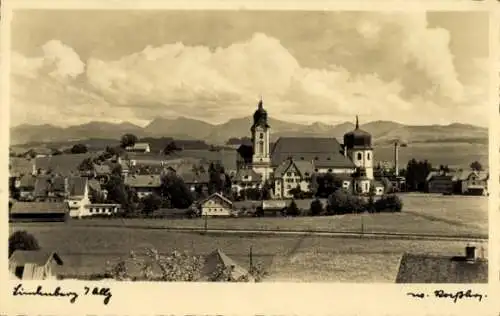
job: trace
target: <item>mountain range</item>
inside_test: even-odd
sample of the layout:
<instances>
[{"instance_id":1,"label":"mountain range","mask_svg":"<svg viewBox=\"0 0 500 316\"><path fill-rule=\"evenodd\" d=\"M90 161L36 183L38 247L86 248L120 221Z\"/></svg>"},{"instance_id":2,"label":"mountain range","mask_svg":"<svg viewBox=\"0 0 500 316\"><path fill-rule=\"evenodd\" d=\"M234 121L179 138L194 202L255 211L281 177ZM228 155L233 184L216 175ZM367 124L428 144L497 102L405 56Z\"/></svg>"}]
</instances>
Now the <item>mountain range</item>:
<instances>
[{"instance_id":1,"label":"mountain range","mask_svg":"<svg viewBox=\"0 0 500 316\"><path fill-rule=\"evenodd\" d=\"M121 123L93 122L67 127L60 127L48 124L40 125L32 125L24 124L10 128L11 145L19 145L33 143L45 143L75 141L89 139L119 139L124 133L132 133L139 137L169 137L187 140L198 139L213 144L225 144L230 138L249 137L252 118L248 117L232 119L222 124L212 124L199 120L184 117L176 118L156 118L144 127L127 122ZM375 144L389 144L397 140L411 143L446 142L487 143L489 131L485 128L467 124L455 123L448 125L406 125L390 121L374 121L359 126L364 130L371 133ZM273 141L282 136L288 136L335 137L342 141L343 134L355 128L353 122L346 122L335 125L330 125L318 122L308 125L293 123L270 118L268 123L271 127L271 140Z\"/></svg>"}]
</instances>

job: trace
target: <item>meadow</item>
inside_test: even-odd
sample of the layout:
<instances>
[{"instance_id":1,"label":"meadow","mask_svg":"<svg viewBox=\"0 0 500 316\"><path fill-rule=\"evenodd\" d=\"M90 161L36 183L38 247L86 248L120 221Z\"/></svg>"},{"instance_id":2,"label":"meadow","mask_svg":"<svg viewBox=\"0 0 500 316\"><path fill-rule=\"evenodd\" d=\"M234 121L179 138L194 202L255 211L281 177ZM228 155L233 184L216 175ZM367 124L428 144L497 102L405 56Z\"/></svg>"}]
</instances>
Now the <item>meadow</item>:
<instances>
[{"instance_id":1,"label":"meadow","mask_svg":"<svg viewBox=\"0 0 500 316\"><path fill-rule=\"evenodd\" d=\"M337 282L394 282L401 256L405 252L451 255L463 255L465 242L428 240L414 240L325 237L308 235L302 236L273 236L222 234L202 234L194 232L177 232L164 229L149 229L150 225L156 227L202 225L198 220L109 220L97 219L44 224L11 224L10 231L26 230L36 237L43 248L57 251L65 262L62 275L87 275L104 272L106 261L113 262L128 255L131 250L139 252L147 247L153 247L164 253L174 250L186 251L198 255L206 255L218 247L244 267L249 266L249 250L252 246L253 262L262 264L269 273L266 281L285 281L308 282L318 281ZM453 235L487 234L487 199L480 197L413 195L403 195L404 206L403 213L363 215L365 231L375 231ZM293 229L354 230L360 227L360 215L347 215L336 217L210 219L208 227L251 228L267 227L274 229L278 226ZM487 253L487 242L476 244L483 247ZM132 223L135 228L125 227L122 223Z\"/></svg>"},{"instance_id":2,"label":"meadow","mask_svg":"<svg viewBox=\"0 0 500 316\"><path fill-rule=\"evenodd\" d=\"M302 217L289 218L277 217L249 218L210 218L206 220L207 229L236 229L259 230L285 230L327 232L351 232L412 234L446 236L472 236L487 237L488 229L488 201L487 197L467 196L449 196L425 194L402 194L403 211L399 213L355 214L336 216ZM205 218L187 219L140 219L136 218L122 219L109 219L97 218L95 219L73 220L72 225L79 226L123 227L136 228L188 228L203 229L205 225ZM312 200L298 200L297 203L300 208L308 208Z\"/></svg>"}]
</instances>

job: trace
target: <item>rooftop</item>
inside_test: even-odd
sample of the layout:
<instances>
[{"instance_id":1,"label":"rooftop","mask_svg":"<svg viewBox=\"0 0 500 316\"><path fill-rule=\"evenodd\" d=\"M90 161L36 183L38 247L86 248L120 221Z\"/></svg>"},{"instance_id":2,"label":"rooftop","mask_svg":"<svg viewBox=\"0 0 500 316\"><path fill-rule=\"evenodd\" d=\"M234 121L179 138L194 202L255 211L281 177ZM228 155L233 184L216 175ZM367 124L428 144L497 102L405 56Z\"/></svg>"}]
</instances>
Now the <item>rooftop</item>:
<instances>
[{"instance_id":1,"label":"rooftop","mask_svg":"<svg viewBox=\"0 0 500 316\"><path fill-rule=\"evenodd\" d=\"M68 207L67 203L61 202L15 202L12 206L11 211L10 209L10 214L31 214L36 213L40 214L47 213L58 213L63 214L68 211Z\"/></svg>"},{"instance_id":2,"label":"rooftop","mask_svg":"<svg viewBox=\"0 0 500 316\"><path fill-rule=\"evenodd\" d=\"M41 266L45 265L50 259L54 259L58 265L62 265L63 261L57 253L48 251L38 250L33 250L29 251L23 250L16 250L9 259L9 262L18 266L22 266L26 264L35 264Z\"/></svg>"}]
</instances>

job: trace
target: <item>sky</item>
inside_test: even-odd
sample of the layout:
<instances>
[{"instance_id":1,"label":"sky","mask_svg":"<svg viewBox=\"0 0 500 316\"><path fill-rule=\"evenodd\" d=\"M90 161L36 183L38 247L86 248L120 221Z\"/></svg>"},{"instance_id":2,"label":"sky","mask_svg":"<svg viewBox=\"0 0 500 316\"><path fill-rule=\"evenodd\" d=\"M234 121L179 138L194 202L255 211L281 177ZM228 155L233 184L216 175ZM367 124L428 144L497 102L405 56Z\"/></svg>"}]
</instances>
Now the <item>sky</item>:
<instances>
[{"instance_id":1,"label":"sky","mask_svg":"<svg viewBox=\"0 0 500 316\"><path fill-rule=\"evenodd\" d=\"M292 122L336 124L360 116L361 121L390 120L408 124L446 124L458 122L484 126L488 125L488 15L481 12L426 12L404 13L293 11L110 11L27 10L14 12L12 23L11 66L11 126L22 124L50 124L62 126L81 124L92 121L127 122L144 125L156 117L175 118L181 116L203 120L215 124L252 114L261 95L270 117Z\"/></svg>"}]
</instances>

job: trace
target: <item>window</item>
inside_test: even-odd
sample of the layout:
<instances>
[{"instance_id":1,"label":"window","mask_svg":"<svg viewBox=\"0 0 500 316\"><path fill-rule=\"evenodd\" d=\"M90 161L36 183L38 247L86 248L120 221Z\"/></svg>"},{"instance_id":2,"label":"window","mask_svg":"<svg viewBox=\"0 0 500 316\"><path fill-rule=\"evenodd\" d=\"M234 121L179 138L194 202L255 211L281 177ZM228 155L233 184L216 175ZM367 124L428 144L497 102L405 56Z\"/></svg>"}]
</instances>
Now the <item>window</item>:
<instances>
[{"instance_id":1,"label":"window","mask_svg":"<svg viewBox=\"0 0 500 316\"><path fill-rule=\"evenodd\" d=\"M260 133L260 139L263 139L264 138L264 134L262 133Z\"/></svg>"},{"instance_id":2,"label":"window","mask_svg":"<svg viewBox=\"0 0 500 316\"><path fill-rule=\"evenodd\" d=\"M304 177L306 177L310 176L309 175L308 171L307 173L306 171L304 175L306 176Z\"/></svg>"},{"instance_id":3,"label":"window","mask_svg":"<svg viewBox=\"0 0 500 316\"><path fill-rule=\"evenodd\" d=\"M301 160L304 160L304 157L300 157Z\"/></svg>"},{"instance_id":4,"label":"window","mask_svg":"<svg viewBox=\"0 0 500 316\"><path fill-rule=\"evenodd\" d=\"M291 189L291 185L287 185L287 189Z\"/></svg>"},{"instance_id":5,"label":"window","mask_svg":"<svg viewBox=\"0 0 500 316\"><path fill-rule=\"evenodd\" d=\"M315 172L318 172L318 169L316 167Z\"/></svg>"},{"instance_id":6,"label":"window","mask_svg":"<svg viewBox=\"0 0 500 316\"><path fill-rule=\"evenodd\" d=\"M288 178L289 177L291 176L291 172L287 172L286 174Z\"/></svg>"},{"instance_id":7,"label":"window","mask_svg":"<svg viewBox=\"0 0 500 316\"><path fill-rule=\"evenodd\" d=\"M370 155L371 157L370 153L367 153L367 160L370 160Z\"/></svg>"},{"instance_id":8,"label":"window","mask_svg":"<svg viewBox=\"0 0 500 316\"><path fill-rule=\"evenodd\" d=\"M263 141L260 141L259 144L259 153L263 153L264 151L264 146Z\"/></svg>"},{"instance_id":9,"label":"window","mask_svg":"<svg viewBox=\"0 0 500 316\"><path fill-rule=\"evenodd\" d=\"M332 172L332 169L328 169L328 172Z\"/></svg>"},{"instance_id":10,"label":"window","mask_svg":"<svg viewBox=\"0 0 500 316\"><path fill-rule=\"evenodd\" d=\"M363 154L359 153L357 155L357 160L362 160L362 155Z\"/></svg>"},{"instance_id":11,"label":"window","mask_svg":"<svg viewBox=\"0 0 500 316\"><path fill-rule=\"evenodd\" d=\"M319 158L317 156L313 159L315 160L318 160Z\"/></svg>"}]
</instances>

